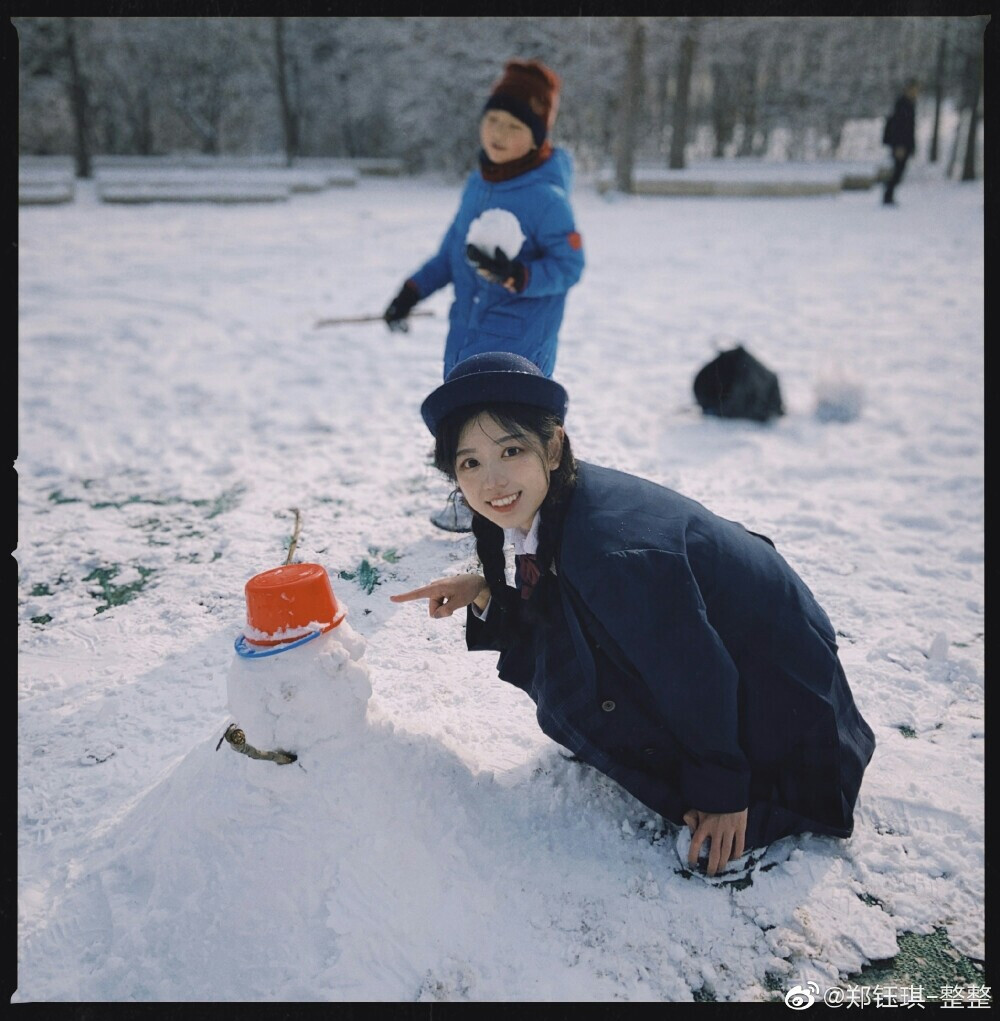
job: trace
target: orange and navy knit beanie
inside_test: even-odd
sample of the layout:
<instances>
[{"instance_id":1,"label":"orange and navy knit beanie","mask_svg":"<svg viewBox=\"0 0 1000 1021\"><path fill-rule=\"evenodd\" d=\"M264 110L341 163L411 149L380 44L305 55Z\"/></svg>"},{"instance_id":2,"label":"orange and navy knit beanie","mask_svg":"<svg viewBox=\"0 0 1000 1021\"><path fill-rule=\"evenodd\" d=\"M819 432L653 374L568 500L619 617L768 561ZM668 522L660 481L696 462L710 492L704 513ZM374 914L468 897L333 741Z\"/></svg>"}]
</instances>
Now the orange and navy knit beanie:
<instances>
[{"instance_id":1,"label":"orange and navy knit beanie","mask_svg":"<svg viewBox=\"0 0 1000 1021\"><path fill-rule=\"evenodd\" d=\"M535 145L541 146L553 124L557 113L561 81L558 75L539 61L527 61L511 60L505 65L503 74L494 85L491 94L483 107L483 113L491 109L503 110L524 123L531 129Z\"/></svg>"}]
</instances>

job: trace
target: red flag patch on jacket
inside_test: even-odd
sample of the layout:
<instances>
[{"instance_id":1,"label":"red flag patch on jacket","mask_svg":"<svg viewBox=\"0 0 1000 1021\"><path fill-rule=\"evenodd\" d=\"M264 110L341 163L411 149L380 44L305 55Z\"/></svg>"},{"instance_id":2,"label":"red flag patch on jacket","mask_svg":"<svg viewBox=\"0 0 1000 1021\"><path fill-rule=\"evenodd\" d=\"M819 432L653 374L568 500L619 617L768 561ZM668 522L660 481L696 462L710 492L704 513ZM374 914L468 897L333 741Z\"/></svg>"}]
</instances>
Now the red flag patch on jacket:
<instances>
[{"instance_id":1,"label":"red flag patch on jacket","mask_svg":"<svg viewBox=\"0 0 1000 1021\"><path fill-rule=\"evenodd\" d=\"M578 232L574 231L568 235L568 241L571 248L575 250L580 250L582 247L582 237Z\"/></svg>"}]
</instances>

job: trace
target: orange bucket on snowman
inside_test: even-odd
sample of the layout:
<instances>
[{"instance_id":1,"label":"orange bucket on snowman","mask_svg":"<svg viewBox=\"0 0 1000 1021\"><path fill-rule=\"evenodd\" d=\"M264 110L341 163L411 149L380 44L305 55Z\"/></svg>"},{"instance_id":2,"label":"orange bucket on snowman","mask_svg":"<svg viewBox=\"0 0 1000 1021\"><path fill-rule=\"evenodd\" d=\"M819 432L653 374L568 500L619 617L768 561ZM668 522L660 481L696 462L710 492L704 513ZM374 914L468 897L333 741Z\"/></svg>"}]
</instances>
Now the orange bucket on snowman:
<instances>
[{"instance_id":1,"label":"orange bucket on snowman","mask_svg":"<svg viewBox=\"0 0 1000 1021\"><path fill-rule=\"evenodd\" d=\"M334 628L343 621L347 611L339 607L328 573L322 565L311 563L288 564L256 575L245 584L247 626L235 641L236 653L246 658L273 655L299 646Z\"/></svg>"}]
</instances>

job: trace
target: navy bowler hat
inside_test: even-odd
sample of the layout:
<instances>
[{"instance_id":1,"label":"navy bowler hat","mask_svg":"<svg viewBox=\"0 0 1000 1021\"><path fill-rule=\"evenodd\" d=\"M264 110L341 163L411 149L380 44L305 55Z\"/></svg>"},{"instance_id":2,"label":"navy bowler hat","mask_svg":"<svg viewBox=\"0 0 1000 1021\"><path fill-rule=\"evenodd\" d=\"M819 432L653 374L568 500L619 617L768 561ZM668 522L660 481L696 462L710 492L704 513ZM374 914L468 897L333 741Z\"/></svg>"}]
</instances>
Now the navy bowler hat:
<instances>
[{"instance_id":1,"label":"navy bowler hat","mask_svg":"<svg viewBox=\"0 0 1000 1021\"><path fill-rule=\"evenodd\" d=\"M545 376L535 364L525 357L509 352L484 352L465 359L452 368L444 382L425 399L421 407L421 415L429 430L436 436L438 427L443 419L458 408L489 403L520 403L540 408L553 414L563 421L568 407L568 394L560 384Z\"/></svg>"}]
</instances>

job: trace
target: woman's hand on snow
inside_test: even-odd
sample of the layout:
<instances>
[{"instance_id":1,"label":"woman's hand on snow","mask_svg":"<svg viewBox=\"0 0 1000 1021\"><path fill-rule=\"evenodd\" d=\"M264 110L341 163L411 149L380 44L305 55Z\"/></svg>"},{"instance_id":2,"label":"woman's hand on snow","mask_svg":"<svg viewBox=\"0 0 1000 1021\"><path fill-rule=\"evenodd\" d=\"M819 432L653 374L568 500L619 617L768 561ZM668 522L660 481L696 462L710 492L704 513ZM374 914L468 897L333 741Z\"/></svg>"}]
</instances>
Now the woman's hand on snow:
<instances>
[{"instance_id":1,"label":"woman's hand on snow","mask_svg":"<svg viewBox=\"0 0 1000 1021\"><path fill-rule=\"evenodd\" d=\"M743 856L748 814L748 809L731 813L707 813L693 808L683 815L683 820L688 826L692 834L688 859L690 865L697 866L699 855L705 840L710 840L706 872L711 877L731 861Z\"/></svg>"},{"instance_id":2,"label":"woman's hand on snow","mask_svg":"<svg viewBox=\"0 0 1000 1021\"><path fill-rule=\"evenodd\" d=\"M475 601L482 610L488 601L489 589L485 580L481 575L469 573L441 578L417 589L405 593L389 596L392 602L405 602L424 598L428 599L428 612L432 618L442 618L450 616L456 611Z\"/></svg>"}]
</instances>

